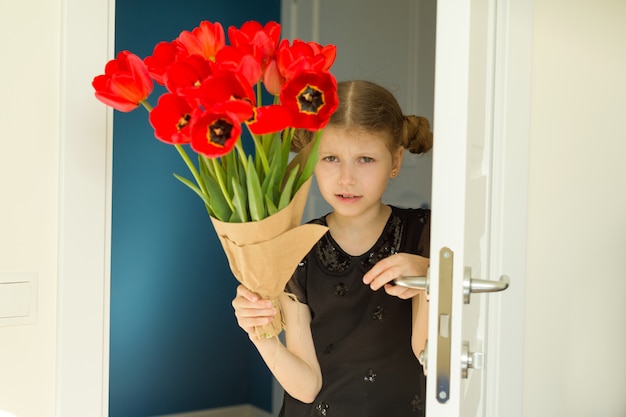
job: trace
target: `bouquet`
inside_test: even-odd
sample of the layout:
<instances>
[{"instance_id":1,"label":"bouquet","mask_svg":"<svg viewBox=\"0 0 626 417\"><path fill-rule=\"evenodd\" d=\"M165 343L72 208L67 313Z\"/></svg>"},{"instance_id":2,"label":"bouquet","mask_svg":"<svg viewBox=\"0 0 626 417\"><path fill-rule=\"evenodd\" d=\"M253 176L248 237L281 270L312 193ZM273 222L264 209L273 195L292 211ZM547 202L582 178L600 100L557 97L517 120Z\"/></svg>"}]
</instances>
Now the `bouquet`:
<instances>
[{"instance_id":1,"label":"bouquet","mask_svg":"<svg viewBox=\"0 0 626 417\"><path fill-rule=\"evenodd\" d=\"M156 138L173 146L184 161L191 177L173 175L201 198L205 206L237 280L263 297L276 301L299 262L326 231L324 226L300 223L315 164L321 131L337 107L336 80L330 72L336 53L335 45L322 46L314 42L280 40L280 25L274 21L263 25L255 21L246 22L240 27L228 27L228 46L224 29L220 23L204 21L191 31L183 31L174 41L157 43L151 56L143 58L124 50L106 64L104 74L96 76L92 83L97 99L119 111L128 112L142 106L149 112L148 117ZM290 161L291 142L296 129L305 129L316 132L314 140ZM279 313L271 325L257 328L258 337L273 337L282 330L283 324ZM148 102L155 83L165 88L154 107ZM252 142L253 152L247 153L242 142L244 130ZM189 155L188 149L197 155L194 161ZM272 97L268 104L264 104L264 97Z\"/></svg>"}]
</instances>

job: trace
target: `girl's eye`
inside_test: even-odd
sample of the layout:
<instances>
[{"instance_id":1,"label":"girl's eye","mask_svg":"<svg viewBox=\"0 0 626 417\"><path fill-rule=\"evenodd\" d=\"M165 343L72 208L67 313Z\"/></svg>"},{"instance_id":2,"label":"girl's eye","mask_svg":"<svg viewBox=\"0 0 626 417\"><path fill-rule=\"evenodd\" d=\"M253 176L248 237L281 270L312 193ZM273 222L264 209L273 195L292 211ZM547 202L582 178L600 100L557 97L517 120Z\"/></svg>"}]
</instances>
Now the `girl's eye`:
<instances>
[{"instance_id":1,"label":"girl's eye","mask_svg":"<svg viewBox=\"0 0 626 417\"><path fill-rule=\"evenodd\" d=\"M337 157L335 156L326 156L321 159L324 161L329 162L333 162L337 161Z\"/></svg>"},{"instance_id":2,"label":"girl's eye","mask_svg":"<svg viewBox=\"0 0 626 417\"><path fill-rule=\"evenodd\" d=\"M360 158L361 162L366 163L373 162L374 160L373 158L365 156L364 156Z\"/></svg>"}]
</instances>

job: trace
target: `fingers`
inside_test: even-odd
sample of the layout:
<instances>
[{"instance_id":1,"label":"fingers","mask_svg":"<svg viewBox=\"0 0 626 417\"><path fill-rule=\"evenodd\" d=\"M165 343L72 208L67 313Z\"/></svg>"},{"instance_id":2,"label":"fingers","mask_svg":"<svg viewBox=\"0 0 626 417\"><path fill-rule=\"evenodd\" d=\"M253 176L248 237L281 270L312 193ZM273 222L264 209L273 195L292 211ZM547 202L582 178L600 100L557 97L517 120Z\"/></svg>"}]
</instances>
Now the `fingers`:
<instances>
[{"instance_id":1,"label":"fingers","mask_svg":"<svg viewBox=\"0 0 626 417\"><path fill-rule=\"evenodd\" d=\"M254 335L256 326L260 326L268 324L272 322L277 312L271 301L262 299L255 293L240 285L237 289L237 294L232 303L239 326L250 335Z\"/></svg>"},{"instance_id":2,"label":"fingers","mask_svg":"<svg viewBox=\"0 0 626 417\"><path fill-rule=\"evenodd\" d=\"M412 289L391 284L385 284L384 287L385 292L390 295L395 296L402 299L408 299L412 298L418 294L422 290Z\"/></svg>"},{"instance_id":3,"label":"fingers","mask_svg":"<svg viewBox=\"0 0 626 417\"><path fill-rule=\"evenodd\" d=\"M396 278L403 275L402 273L403 265L402 267L403 260L396 254L381 260L374 265L363 277L363 282L371 287L372 290L376 291L383 287L386 284L391 282Z\"/></svg>"},{"instance_id":4,"label":"fingers","mask_svg":"<svg viewBox=\"0 0 626 417\"><path fill-rule=\"evenodd\" d=\"M260 298L257 294L251 291L244 286L240 284L237 288L236 292L238 297L240 296L244 298L249 301L254 302L258 301Z\"/></svg>"},{"instance_id":5,"label":"fingers","mask_svg":"<svg viewBox=\"0 0 626 417\"><path fill-rule=\"evenodd\" d=\"M421 256L404 253L399 253L383 259L377 263L364 275L363 280L365 284L370 286L372 290L376 291L385 286L393 282L396 278L404 276L421 276L426 275L429 262L428 258L421 257ZM392 295L400 294L404 294L403 287L391 290Z\"/></svg>"}]
</instances>

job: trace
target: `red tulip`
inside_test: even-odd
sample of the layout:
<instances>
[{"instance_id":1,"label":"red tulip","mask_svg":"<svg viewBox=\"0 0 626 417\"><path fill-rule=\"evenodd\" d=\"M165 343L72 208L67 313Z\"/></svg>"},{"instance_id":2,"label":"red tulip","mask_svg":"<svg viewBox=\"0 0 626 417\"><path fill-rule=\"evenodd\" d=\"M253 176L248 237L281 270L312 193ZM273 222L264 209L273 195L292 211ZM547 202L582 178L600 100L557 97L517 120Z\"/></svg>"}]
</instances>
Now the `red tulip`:
<instances>
[{"instance_id":1,"label":"red tulip","mask_svg":"<svg viewBox=\"0 0 626 417\"><path fill-rule=\"evenodd\" d=\"M209 60L213 61L217 53L225 44L225 36L223 28L220 23L212 23L204 20L200 25L191 31L185 31L181 32L177 40L181 47L183 47L189 55L197 54Z\"/></svg>"},{"instance_id":2,"label":"red tulip","mask_svg":"<svg viewBox=\"0 0 626 417\"><path fill-rule=\"evenodd\" d=\"M256 105L256 99L254 91L246 78L240 72L228 70L215 72L204 80L199 90L198 98L200 103L206 108L212 107L216 104L229 101L239 100L246 101L251 106Z\"/></svg>"},{"instance_id":3,"label":"red tulip","mask_svg":"<svg viewBox=\"0 0 626 417\"><path fill-rule=\"evenodd\" d=\"M180 144L189 143L191 139L190 125L194 109L187 100L182 97L170 93L166 93L159 98L157 106L150 112L149 120L155 132L155 137L164 142L171 144Z\"/></svg>"},{"instance_id":4,"label":"red tulip","mask_svg":"<svg viewBox=\"0 0 626 417\"><path fill-rule=\"evenodd\" d=\"M175 42L160 42L154 47L152 55L145 58L144 61L149 72L154 81L161 85L165 85L164 76L167 69L170 65L176 61L178 49Z\"/></svg>"},{"instance_id":5,"label":"red tulip","mask_svg":"<svg viewBox=\"0 0 626 417\"><path fill-rule=\"evenodd\" d=\"M276 60L274 58L268 65L266 69L264 74L263 83L267 91L274 96L278 96L285 81L285 78L281 74L278 68Z\"/></svg>"},{"instance_id":6,"label":"red tulip","mask_svg":"<svg viewBox=\"0 0 626 417\"><path fill-rule=\"evenodd\" d=\"M169 65L163 77L166 88L171 92L176 94L193 96L197 95L197 91L206 77L210 75L211 71L209 61L198 55L192 55L181 59Z\"/></svg>"},{"instance_id":7,"label":"red tulip","mask_svg":"<svg viewBox=\"0 0 626 417\"><path fill-rule=\"evenodd\" d=\"M251 55L243 53L240 49L228 46L226 46L218 52L213 68L216 73L225 70L231 70L239 72L244 77L248 80L248 84L251 86L255 85L261 78L261 66L257 60Z\"/></svg>"},{"instance_id":8,"label":"red tulip","mask_svg":"<svg viewBox=\"0 0 626 417\"><path fill-rule=\"evenodd\" d=\"M194 122L191 129L192 136L190 145L195 152L200 153L212 158L220 157L230 152L234 147L241 134L242 129L241 126L242 120L248 120L252 115L252 107L249 103L239 100L234 100L218 104L200 114Z\"/></svg>"},{"instance_id":9,"label":"red tulip","mask_svg":"<svg viewBox=\"0 0 626 417\"><path fill-rule=\"evenodd\" d=\"M254 114L252 118L246 122L250 130L254 134L264 134L281 131L291 125L291 114L283 105L270 105L254 108Z\"/></svg>"},{"instance_id":10,"label":"red tulip","mask_svg":"<svg viewBox=\"0 0 626 417\"><path fill-rule=\"evenodd\" d=\"M281 44L277 52L277 64L278 70L287 80L297 73L303 71L328 71L334 62L336 55L336 47L333 45L322 46L315 42L306 42L296 39L290 47L284 40Z\"/></svg>"},{"instance_id":11,"label":"red tulip","mask_svg":"<svg viewBox=\"0 0 626 417\"><path fill-rule=\"evenodd\" d=\"M93 79L92 85L96 91L95 94L96 98L106 104L122 112L128 112L133 110L153 92L153 83L148 71L144 63L138 56L127 51L121 51L116 58L108 62L105 67L105 74L97 76Z\"/></svg>"},{"instance_id":12,"label":"red tulip","mask_svg":"<svg viewBox=\"0 0 626 417\"><path fill-rule=\"evenodd\" d=\"M232 25L228 30L228 35L231 45L254 57L261 66L264 71L270 61L273 57L280 39L281 25L275 22L268 22L264 27L258 21L247 21L238 29Z\"/></svg>"},{"instance_id":13,"label":"red tulip","mask_svg":"<svg viewBox=\"0 0 626 417\"><path fill-rule=\"evenodd\" d=\"M292 116L292 127L313 130L321 129L327 124L330 117L336 109L338 104L336 79L328 72L303 71L285 83L281 92L280 97L281 102L290 112Z\"/></svg>"},{"instance_id":14,"label":"red tulip","mask_svg":"<svg viewBox=\"0 0 626 417\"><path fill-rule=\"evenodd\" d=\"M336 55L336 47L333 45L322 46L314 42L306 42L296 39L291 46L288 40L283 40L279 45L274 59L269 63L264 75L264 83L268 91L274 95L278 95L283 84L288 80L300 72L305 71L328 71L334 62Z\"/></svg>"}]
</instances>

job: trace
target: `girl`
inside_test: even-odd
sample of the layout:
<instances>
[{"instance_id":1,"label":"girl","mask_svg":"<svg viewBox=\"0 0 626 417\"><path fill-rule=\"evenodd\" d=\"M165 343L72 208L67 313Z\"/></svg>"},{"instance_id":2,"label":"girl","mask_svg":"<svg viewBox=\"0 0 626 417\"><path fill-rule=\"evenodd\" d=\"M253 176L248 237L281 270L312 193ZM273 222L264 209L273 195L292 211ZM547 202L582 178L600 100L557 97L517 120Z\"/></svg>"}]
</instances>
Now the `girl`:
<instances>
[{"instance_id":1,"label":"girl","mask_svg":"<svg viewBox=\"0 0 626 417\"><path fill-rule=\"evenodd\" d=\"M270 323L276 313L269 301L239 285L233 304L238 323L247 333L285 392L281 416L290 417L318 416L341 417L370 416L403 417L424 415L425 381L422 367L416 357L425 346L427 331L427 307L424 292L393 285L393 280L401 276L426 276L429 260L429 211L422 209L402 209L384 204L381 199L388 183L400 170L405 149L415 153L427 152L433 145L428 120L415 116L405 116L393 95L381 86L364 80L338 83L339 106L322 134L315 174L320 192L334 211L314 221L330 228L299 265L280 300L285 322L285 345L277 339L256 339L254 326ZM293 140L296 151L312 139L312 133L304 131Z\"/></svg>"}]
</instances>

